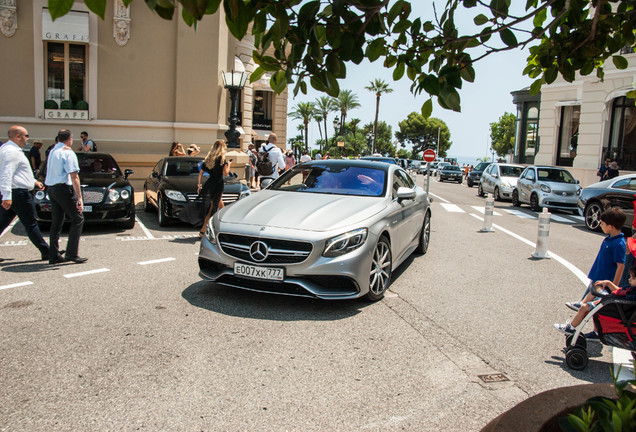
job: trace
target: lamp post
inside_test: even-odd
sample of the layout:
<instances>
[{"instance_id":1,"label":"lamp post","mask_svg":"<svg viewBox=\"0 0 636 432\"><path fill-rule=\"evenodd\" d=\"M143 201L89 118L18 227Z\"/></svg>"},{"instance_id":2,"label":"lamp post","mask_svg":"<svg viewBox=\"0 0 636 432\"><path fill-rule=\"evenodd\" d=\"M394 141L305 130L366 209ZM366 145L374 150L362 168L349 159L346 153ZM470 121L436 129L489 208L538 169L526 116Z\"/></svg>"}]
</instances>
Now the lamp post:
<instances>
[{"instance_id":1,"label":"lamp post","mask_svg":"<svg viewBox=\"0 0 636 432\"><path fill-rule=\"evenodd\" d=\"M332 146L335 146L336 145L336 141L338 134L339 120L338 116L335 116L333 122L334 131L334 135L333 139Z\"/></svg>"},{"instance_id":2,"label":"lamp post","mask_svg":"<svg viewBox=\"0 0 636 432\"><path fill-rule=\"evenodd\" d=\"M239 142L240 132L236 130L236 125L239 120L236 107L239 92L244 88L247 76L243 66L241 70L233 70L230 72L222 72L224 87L230 92L231 104L230 116L228 118L229 124L229 130L225 132L228 148L240 148Z\"/></svg>"}]
</instances>

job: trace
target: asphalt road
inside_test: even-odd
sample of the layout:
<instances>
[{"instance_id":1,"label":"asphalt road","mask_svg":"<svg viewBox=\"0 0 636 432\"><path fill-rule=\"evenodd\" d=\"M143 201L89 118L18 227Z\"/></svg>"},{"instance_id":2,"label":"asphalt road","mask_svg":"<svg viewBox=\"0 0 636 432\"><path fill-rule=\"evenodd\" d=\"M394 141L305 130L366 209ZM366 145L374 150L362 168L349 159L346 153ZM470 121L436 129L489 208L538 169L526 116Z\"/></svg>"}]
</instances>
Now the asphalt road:
<instances>
[{"instance_id":1,"label":"asphalt road","mask_svg":"<svg viewBox=\"0 0 636 432\"><path fill-rule=\"evenodd\" d=\"M433 206L431 245L426 256L414 256L396 271L390 293L381 302L328 302L257 294L216 287L198 277L196 232L183 225L158 228L155 214L138 212L140 223L132 230L86 225L79 252L90 259L86 264L49 265L41 260L18 222L0 237L0 328L0 431L108 431L112 430L185 431L325 431L340 430L476 431L499 414L529 396L554 387L591 382L611 382L612 352L606 347L590 345L590 366L584 371L570 371L564 363L564 337L551 327L574 316L562 303L578 299L585 287L576 269L586 275L603 238L585 229L581 220L565 213L555 213L550 229L549 250L563 259L534 260L531 255L537 234L536 214L524 206L514 215L510 203L496 203L495 232L481 233L484 199L465 185L432 182Z\"/></svg>"}]
</instances>

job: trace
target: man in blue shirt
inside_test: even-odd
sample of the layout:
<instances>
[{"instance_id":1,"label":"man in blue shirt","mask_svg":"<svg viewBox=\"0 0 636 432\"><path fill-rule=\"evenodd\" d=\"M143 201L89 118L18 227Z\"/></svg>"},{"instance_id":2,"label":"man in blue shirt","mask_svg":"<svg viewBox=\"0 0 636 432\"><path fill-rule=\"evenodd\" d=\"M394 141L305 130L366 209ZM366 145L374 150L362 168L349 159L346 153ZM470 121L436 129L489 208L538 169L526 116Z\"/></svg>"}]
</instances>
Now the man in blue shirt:
<instances>
[{"instance_id":1,"label":"man in blue shirt","mask_svg":"<svg viewBox=\"0 0 636 432\"><path fill-rule=\"evenodd\" d=\"M84 221L82 196L79 175L79 165L77 157L71 148L73 136L68 129L62 129L58 134L58 142L49 155L47 162L47 170L45 182L51 203L52 219L50 231L50 254L49 263L54 264L70 261L77 263L84 263L88 259L78 256L79 243ZM69 218L70 225L66 254L63 258L59 251L59 240L65 215Z\"/></svg>"},{"instance_id":2,"label":"man in blue shirt","mask_svg":"<svg viewBox=\"0 0 636 432\"><path fill-rule=\"evenodd\" d=\"M0 233L4 231L17 215L25 229L30 240L40 251L42 260L49 260L49 246L44 239L36 221L36 214L34 202L31 193L35 186L42 187L40 182L35 181L31 167L28 160L22 150L29 138L27 130L23 127L15 125L11 127L8 132L9 141L0 147L0 197L2 203L0 209Z\"/></svg>"}]
</instances>

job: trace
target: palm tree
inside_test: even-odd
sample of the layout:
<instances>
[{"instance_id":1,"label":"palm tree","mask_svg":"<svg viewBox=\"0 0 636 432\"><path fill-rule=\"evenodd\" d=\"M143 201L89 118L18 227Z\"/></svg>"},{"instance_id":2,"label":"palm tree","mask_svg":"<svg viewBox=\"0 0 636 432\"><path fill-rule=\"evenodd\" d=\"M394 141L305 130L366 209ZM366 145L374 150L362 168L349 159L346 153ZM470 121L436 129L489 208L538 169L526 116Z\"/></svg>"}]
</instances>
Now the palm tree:
<instances>
[{"instance_id":1,"label":"palm tree","mask_svg":"<svg viewBox=\"0 0 636 432\"><path fill-rule=\"evenodd\" d=\"M317 113L318 111L322 117L324 123L325 137L325 143L328 143L327 130L327 118L330 112L332 112L336 109L334 108L332 98L327 96L323 96L316 99L315 104ZM322 154L322 145L320 151Z\"/></svg>"},{"instance_id":2,"label":"palm tree","mask_svg":"<svg viewBox=\"0 0 636 432\"><path fill-rule=\"evenodd\" d=\"M394 91L381 79L376 79L370 82L370 85L365 87L366 89L375 93L376 95L376 108L374 125L373 129L373 133L372 154L374 150L376 140L379 109L380 98L383 93L390 93Z\"/></svg>"},{"instance_id":3,"label":"palm tree","mask_svg":"<svg viewBox=\"0 0 636 432\"><path fill-rule=\"evenodd\" d=\"M315 107L314 103L310 102L300 102L296 105L294 110L287 114L294 119L298 119L303 121L305 134L305 148L308 152L308 125L313 116L315 111Z\"/></svg>"},{"instance_id":4,"label":"palm tree","mask_svg":"<svg viewBox=\"0 0 636 432\"><path fill-rule=\"evenodd\" d=\"M319 108L316 108L313 115L313 120L317 123L321 141L323 137L322 133L321 122L323 121L323 117L318 109Z\"/></svg>"},{"instance_id":5,"label":"palm tree","mask_svg":"<svg viewBox=\"0 0 636 432\"><path fill-rule=\"evenodd\" d=\"M346 123L346 118L348 111L360 107L357 95L350 90L341 90L338 97L333 100L335 105L340 111L341 115L339 128L339 132L342 133L343 128Z\"/></svg>"},{"instance_id":6,"label":"palm tree","mask_svg":"<svg viewBox=\"0 0 636 432\"><path fill-rule=\"evenodd\" d=\"M349 125L352 131L354 139L355 141L356 135L357 127L361 120L357 118L353 118L349 123Z\"/></svg>"}]
</instances>

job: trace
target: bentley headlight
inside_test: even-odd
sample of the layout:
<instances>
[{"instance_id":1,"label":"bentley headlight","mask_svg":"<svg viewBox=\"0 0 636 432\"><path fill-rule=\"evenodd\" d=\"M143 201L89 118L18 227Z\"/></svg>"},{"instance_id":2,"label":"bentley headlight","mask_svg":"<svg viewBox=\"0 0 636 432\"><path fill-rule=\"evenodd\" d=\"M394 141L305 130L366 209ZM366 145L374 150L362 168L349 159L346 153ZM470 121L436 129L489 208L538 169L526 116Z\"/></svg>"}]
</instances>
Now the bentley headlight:
<instances>
[{"instance_id":1,"label":"bentley headlight","mask_svg":"<svg viewBox=\"0 0 636 432\"><path fill-rule=\"evenodd\" d=\"M179 191L173 190L165 190L165 195L170 199L177 201L187 201L185 196Z\"/></svg>"},{"instance_id":2,"label":"bentley headlight","mask_svg":"<svg viewBox=\"0 0 636 432\"><path fill-rule=\"evenodd\" d=\"M205 231L205 235L209 242L213 244L216 244L216 233L214 227L213 218L210 218Z\"/></svg>"},{"instance_id":3,"label":"bentley headlight","mask_svg":"<svg viewBox=\"0 0 636 432\"><path fill-rule=\"evenodd\" d=\"M45 191L39 190L35 193L35 199L40 200L44 200L46 197L46 193L44 192Z\"/></svg>"},{"instance_id":4,"label":"bentley headlight","mask_svg":"<svg viewBox=\"0 0 636 432\"><path fill-rule=\"evenodd\" d=\"M117 201L120 197L120 192L114 189L110 189L108 194L110 202L111 201Z\"/></svg>"},{"instance_id":5,"label":"bentley headlight","mask_svg":"<svg viewBox=\"0 0 636 432\"><path fill-rule=\"evenodd\" d=\"M122 199L128 199L130 195L129 191L125 189L123 190L122 190L120 194Z\"/></svg>"},{"instance_id":6,"label":"bentley headlight","mask_svg":"<svg viewBox=\"0 0 636 432\"><path fill-rule=\"evenodd\" d=\"M350 252L362 246L366 240L368 232L367 228L360 228L340 235L332 238L327 241L323 256L328 257L336 257Z\"/></svg>"},{"instance_id":7,"label":"bentley headlight","mask_svg":"<svg viewBox=\"0 0 636 432\"><path fill-rule=\"evenodd\" d=\"M541 184L540 186L540 190L546 193L551 193L551 189L548 185L544 184Z\"/></svg>"}]
</instances>

